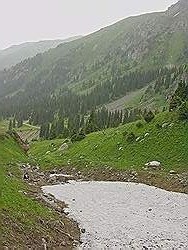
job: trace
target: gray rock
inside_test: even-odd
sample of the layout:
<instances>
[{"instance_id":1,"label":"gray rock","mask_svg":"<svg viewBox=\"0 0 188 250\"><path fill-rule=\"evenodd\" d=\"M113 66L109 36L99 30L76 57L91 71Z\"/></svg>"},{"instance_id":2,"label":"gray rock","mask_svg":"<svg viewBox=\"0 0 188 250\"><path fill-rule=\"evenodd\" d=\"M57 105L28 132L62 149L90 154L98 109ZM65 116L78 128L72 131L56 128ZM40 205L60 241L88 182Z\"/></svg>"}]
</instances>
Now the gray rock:
<instances>
[{"instance_id":1,"label":"gray rock","mask_svg":"<svg viewBox=\"0 0 188 250\"><path fill-rule=\"evenodd\" d=\"M59 148L58 150L61 151L66 151L64 150L68 149L68 147L69 147L67 143L63 143Z\"/></svg>"},{"instance_id":2,"label":"gray rock","mask_svg":"<svg viewBox=\"0 0 188 250\"><path fill-rule=\"evenodd\" d=\"M147 163L144 165L148 168L161 168L161 163L158 161L152 161Z\"/></svg>"},{"instance_id":3,"label":"gray rock","mask_svg":"<svg viewBox=\"0 0 188 250\"><path fill-rule=\"evenodd\" d=\"M177 172L173 170L169 170L171 171L168 173L173 174L177 174Z\"/></svg>"}]
</instances>

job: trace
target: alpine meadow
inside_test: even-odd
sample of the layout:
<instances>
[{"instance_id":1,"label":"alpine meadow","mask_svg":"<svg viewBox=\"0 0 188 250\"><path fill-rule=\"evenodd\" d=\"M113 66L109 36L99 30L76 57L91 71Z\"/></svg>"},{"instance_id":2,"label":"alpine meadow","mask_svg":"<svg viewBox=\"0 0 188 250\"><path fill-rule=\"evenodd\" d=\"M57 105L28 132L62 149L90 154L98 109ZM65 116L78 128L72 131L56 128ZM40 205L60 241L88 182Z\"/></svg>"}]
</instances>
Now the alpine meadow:
<instances>
[{"instance_id":1,"label":"alpine meadow","mask_svg":"<svg viewBox=\"0 0 188 250\"><path fill-rule=\"evenodd\" d=\"M1 231L1 249L188 249L187 233L188 229L187 197L188 193L188 0L180 0L164 11L131 16L88 35L73 36L66 39L43 40L38 42L26 42L0 50L0 135Z\"/></svg>"}]
</instances>

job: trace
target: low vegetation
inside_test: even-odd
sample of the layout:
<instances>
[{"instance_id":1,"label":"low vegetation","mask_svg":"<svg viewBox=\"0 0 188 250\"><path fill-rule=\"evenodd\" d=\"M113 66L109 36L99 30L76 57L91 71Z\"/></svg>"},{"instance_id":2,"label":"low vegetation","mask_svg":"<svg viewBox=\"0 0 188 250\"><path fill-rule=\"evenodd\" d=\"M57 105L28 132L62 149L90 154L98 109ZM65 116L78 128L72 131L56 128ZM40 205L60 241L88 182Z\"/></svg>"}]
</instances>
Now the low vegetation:
<instances>
[{"instance_id":1,"label":"low vegetation","mask_svg":"<svg viewBox=\"0 0 188 250\"><path fill-rule=\"evenodd\" d=\"M64 140L47 140L39 142L34 142L31 147L30 153L41 166L44 169L56 166L69 165L76 166L102 166L106 165L120 169L131 169L129 168L140 169L149 161L155 160L160 161L165 170L175 169L182 171L187 169L188 155L188 123L179 121L177 119L177 115L174 113L163 112L155 117L150 123L146 123L143 119L142 126L138 126L138 122L131 123L115 128L89 134L84 140L69 145L69 149L63 150L65 151L59 149L64 142ZM131 140L127 139L130 134L132 134Z\"/></svg>"},{"instance_id":2,"label":"low vegetation","mask_svg":"<svg viewBox=\"0 0 188 250\"><path fill-rule=\"evenodd\" d=\"M0 122L0 127L0 184L1 194L0 198L1 210L1 228L2 232L1 239L1 245L10 249L14 248L19 249L30 247L37 249L44 247L45 240L47 240L49 246L54 244L60 240L64 240L62 233L57 230L54 230L54 224L58 228L57 222L59 221L59 216L51 209L36 200L36 195L38 192L37 187L28 185L27 183L22 180L23 172L19 166L28 161L28 157L16 141L7 134L5 133L6 127L4 122Z\"/></svg>"}]
</instances>

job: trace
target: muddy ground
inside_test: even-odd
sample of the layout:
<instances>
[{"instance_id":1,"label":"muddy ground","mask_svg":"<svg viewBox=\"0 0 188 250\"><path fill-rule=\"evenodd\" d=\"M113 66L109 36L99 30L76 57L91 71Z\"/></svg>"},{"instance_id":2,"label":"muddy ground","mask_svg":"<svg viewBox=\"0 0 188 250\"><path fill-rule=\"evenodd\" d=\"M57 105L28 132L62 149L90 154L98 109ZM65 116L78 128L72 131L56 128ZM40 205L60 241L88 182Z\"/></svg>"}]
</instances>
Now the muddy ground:
<instances>
[{"instance_id":1,"label":"muddy ground","mask_svg":"<svg viewBox=\"0 0 188 250\"><path fill-rule=\"evenodd\" d=\"M102 168L83 168L83 169L67 166L60 169L58 168L50 171L44 172L38 172L36 169L34 174L32 171L31 175L35 174L34 175L33 181L40 186L52 184L57 184L68 181L69 179L78 180L84 180L107 181L113 181L132 182L141 183L157 187L169 191L185 193L188 193L188 172L180 172L180 173L173 171L166 172L161 169L156 169L138 170L140 171L132 170L120 170L114 169L110 167ZM61 174L66 175L69 177L63 176L55 176L55 174Z\"/></svg>"}]
</instances>

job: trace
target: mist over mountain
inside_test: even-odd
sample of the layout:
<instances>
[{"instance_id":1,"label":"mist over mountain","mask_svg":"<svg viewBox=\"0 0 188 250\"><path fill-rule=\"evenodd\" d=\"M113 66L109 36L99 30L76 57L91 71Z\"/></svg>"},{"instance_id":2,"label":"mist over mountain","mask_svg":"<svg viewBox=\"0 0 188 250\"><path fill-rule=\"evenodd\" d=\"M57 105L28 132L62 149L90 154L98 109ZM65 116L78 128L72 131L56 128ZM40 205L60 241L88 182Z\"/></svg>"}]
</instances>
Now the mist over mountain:
<instances>
[{"instance_id":1,"label":"mist over mountain","mask_svg":"<svg viewBox=\"0 0 188 250\"><path fill-rule=\"evenodd\" d=\"M38 55L36 54L42 53L52 48L54 48L58 46L59 44L69 42L77 39L81 37L82 36L78 36L76 37L72 37L67 39L51 40L47 40L36 42L28 42L18 45L14 45L6 49L2 50L0 50L0 70L2 70L6 68L9 68L26 59Z\"/></svg>"},{"instance_id":2,"label":"mist over mountain","mask_svg":"<svg viewBox=\"0 0 188 250\"><path fill-rule=\"evenodd\" d=\"M52 121L55 115L67 117L80 113L84 114L93 109L128 95L129 93L149 86L156 81L160 77L164 77L167 73L172 74L176 71L178 67L188 63L188 1L182 0L172 6L165 12L160 12L131 17L125 19L111 26L104 28L97 32L77 40L63 44L42 54L37 55L22 62L11 68L0 73L0 114L6 117L11 115L18 114L25 119L31 118L31 122L38 124L48 121Z\"/></svg>"}]
</instances>

